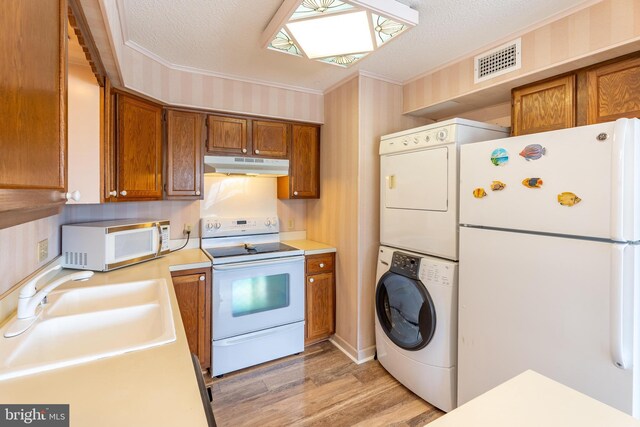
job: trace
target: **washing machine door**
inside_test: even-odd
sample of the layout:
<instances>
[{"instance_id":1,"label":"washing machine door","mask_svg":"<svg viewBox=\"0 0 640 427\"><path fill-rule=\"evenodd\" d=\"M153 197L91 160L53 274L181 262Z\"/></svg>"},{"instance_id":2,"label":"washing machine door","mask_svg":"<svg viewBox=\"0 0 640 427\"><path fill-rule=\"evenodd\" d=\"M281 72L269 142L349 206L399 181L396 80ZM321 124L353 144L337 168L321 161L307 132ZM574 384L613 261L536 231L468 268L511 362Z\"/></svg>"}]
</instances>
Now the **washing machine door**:
<instances>
[{"instance_id":1,"label":"washing machine door","mask_svg":"<svg viewBox=\"0 0 640 427\"><path fill-rule=\"evenodd\" d=\"M387 272L379 280L376 290L376 314L382 328L391 341L403 349L413 351L419 350L427 346L433 337L436 325L436 314L432 299L424 285L420 281L392 272Z\"/></svg>"}]
</instances>

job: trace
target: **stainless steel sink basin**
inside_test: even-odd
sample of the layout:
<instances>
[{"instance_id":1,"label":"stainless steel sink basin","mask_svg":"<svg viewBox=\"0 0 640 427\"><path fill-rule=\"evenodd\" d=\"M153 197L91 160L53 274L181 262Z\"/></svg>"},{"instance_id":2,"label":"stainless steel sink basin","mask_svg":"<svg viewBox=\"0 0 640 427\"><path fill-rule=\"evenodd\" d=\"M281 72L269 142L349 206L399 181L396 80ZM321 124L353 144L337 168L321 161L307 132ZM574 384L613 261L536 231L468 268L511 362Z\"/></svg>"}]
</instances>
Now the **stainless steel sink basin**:
<instances>
[{"instance_id":1,"label":"stainless steel sink basin","mask_svg":"<svg viewBox=\"0 0 640 427\"><path fill-rule=\"evenodd\" d=\"M29 330L13 338L1 338L0 353L0 380L46 371L161 345L175 341L175 330L166 280L159 279L108 285L86 287L54 292L49 295L49 301L39 318Z\"/></svg>"}]
</instances>

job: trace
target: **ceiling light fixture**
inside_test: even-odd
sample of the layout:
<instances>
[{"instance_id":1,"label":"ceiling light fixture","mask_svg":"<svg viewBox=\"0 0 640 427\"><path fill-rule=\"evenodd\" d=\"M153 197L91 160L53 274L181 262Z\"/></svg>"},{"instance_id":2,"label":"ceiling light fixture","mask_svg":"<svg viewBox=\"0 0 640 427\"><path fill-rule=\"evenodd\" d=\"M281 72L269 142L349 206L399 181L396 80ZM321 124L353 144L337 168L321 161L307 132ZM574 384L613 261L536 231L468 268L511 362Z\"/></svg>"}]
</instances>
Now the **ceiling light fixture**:
<instances>
[{"instance_id":1,"label":"ceiling light fixture","mask_svg":"<svg viewBox=\"0 0 640 427\"><path fill-rule=\"evenodd\" d=\"M263 47L277 51L345 67L349 66L376 49L418 23L418 11L394 0L285 0L264 31L262 38Z\"/></svg>"}]
</instances>

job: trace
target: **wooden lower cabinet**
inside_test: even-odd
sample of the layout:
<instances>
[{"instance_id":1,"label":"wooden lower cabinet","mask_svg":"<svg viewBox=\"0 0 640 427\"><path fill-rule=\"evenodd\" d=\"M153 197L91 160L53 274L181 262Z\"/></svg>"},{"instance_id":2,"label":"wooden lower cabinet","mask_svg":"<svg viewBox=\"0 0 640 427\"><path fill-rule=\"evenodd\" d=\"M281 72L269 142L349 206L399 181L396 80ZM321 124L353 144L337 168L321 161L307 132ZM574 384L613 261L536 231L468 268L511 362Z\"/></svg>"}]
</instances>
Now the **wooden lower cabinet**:
<instances>
[{"instance_id":1,"label":"wooden lower cabinet","mask_svg":"<svg viewBox=\"0 0 640 427\"><path fill-rule=\"evenodd\" d=\"M208 370L211 366L211 269L195 270L172 271L172 279L187 339L191 353L196 354L203 370Z\"/></svg>"},{"instance_id":2,"label":"wooden lower cabinet","mask_svg":"<svg viewBox=\"0 0 640 427\"><path fill-rule=\"evenodd\" d=\"M327 253L329 254L312 255L306 256L305 295L305 345L309 345L330 338L335 332L335 253Z\"/></svg>"}]
</instances>

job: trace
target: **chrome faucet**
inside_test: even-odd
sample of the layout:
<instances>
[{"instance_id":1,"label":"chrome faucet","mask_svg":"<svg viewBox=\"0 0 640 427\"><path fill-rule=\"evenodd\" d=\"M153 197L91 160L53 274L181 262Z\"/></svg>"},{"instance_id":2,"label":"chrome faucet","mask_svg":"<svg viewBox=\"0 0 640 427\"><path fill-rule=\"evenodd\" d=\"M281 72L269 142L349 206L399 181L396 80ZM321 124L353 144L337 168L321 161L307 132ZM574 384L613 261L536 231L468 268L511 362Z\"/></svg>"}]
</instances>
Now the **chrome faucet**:
<instances>
[{"instance_id":1,"label":"chrome faucet","mask_svg":"<svg viewBox=\"0 0 640 427\"><path fill-rule=\"evenodd\" d=\"M44 271L25 284L20 291L18 303L17 315L13 322L5 331L4 336L8 338L18 335L26 331L35 321L41 312L37 310L45 300L50 292L59 286L71 280L76 281L86 280L95 274L91 271L82 271L69 274L47 284L38 291L36 287L37 282L46 275L54 271L61 269L61 265L56 265Z\"/></svg>"}]
</instances>

